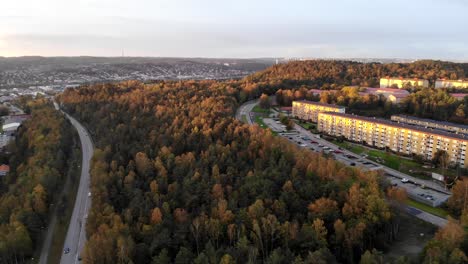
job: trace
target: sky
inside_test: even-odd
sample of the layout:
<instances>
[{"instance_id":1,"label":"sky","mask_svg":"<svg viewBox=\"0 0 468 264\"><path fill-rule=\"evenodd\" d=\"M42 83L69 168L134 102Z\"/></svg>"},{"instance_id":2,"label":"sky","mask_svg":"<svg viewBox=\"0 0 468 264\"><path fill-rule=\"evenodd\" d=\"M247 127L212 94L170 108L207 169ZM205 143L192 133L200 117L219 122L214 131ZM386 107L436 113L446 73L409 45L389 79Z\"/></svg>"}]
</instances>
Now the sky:
<instances>
[{"instance_id":1,"label":"sky","mask_svg":"<svg viewBox=\"0 0 468 264\"><path fill-rule=\"evenodd\" d=\"M249 0L17 0L2 2L0 20L0 56L85 56L142 56L165 57L218 57L241 58L278 57L333 58L395 58L461 60L468 61L468 1L463 0Z\"/></svg>"}]
</instances>

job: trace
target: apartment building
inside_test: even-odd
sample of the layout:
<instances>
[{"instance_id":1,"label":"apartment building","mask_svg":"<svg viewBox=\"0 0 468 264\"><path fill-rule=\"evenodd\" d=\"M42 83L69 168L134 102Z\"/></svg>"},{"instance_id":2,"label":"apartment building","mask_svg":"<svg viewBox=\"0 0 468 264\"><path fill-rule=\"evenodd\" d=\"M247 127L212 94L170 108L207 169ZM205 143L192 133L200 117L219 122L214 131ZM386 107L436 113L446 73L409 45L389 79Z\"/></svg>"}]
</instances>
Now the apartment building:
<instances>
[{"instance_id":1,"label":"apartment building","mask_svg":"<svg viewBox=\"0 0 468 264\"><path fill-rule=\"evenodd\" d=\"M439 150L444 150L449 154L450 162L464 167L468 165L466 158L466 150L468 143L468 136L463 134L456 134L438 130L398 123L386 120L340 113L326 112L318 113L318 130L326 134L334 136L341 136L351 141L365 143L371 146L382 148L388 148L393 151L409 155L414 154L420 155L428 160L432 159L435 153Z\"/></svg>"},{"instance_id":2,"label":"apartment building","mask_svg":"<svg viewBox=\"0 0 468 264\"><path fill-rule=\"evenodd\" d=\"M404 115L392 115L391 118L392 121L406 124L415 125L421 126L427 128L433 128L443 130L450 132L457 133L468 134L468 126L466 125L452 123L448 122L432 120L433 119L427 119Z\"/></svg>"},{"instance_id":3,"label":"apartment building","mask_svg":"<svg viewBox=\"0 0 468 264\"><path fill-rule=\"evenodd\" d=\"M303 100L301 101L293 101L292 108L292 116L305 120L309 120L313 122L317 122L317 116L319 112L332 112L345 113L345 107L317 102Z\"/></svg>"},{"instance_id":4,"label":"apartment building","mask_svg":"<svg viewBox=\"0 0 468 264\"><path fill-rule=\"evenodd\" d=\"M424 79L412 78L396 78L386 77L380 79L380 88L390 88L394 87L403 88L407 86L418 87L429 87L429 81Z\"/></svg>"},{"instance_id":5,"label":"apartment building","mask_svg":"<svg viewBox=\"0 0 468 264\"><path fill-rule=\"evenodd\" d=\"M455 80L437 79L435 83L435 88L468 88L468 80Z\"/></svg>"}]
</instances>

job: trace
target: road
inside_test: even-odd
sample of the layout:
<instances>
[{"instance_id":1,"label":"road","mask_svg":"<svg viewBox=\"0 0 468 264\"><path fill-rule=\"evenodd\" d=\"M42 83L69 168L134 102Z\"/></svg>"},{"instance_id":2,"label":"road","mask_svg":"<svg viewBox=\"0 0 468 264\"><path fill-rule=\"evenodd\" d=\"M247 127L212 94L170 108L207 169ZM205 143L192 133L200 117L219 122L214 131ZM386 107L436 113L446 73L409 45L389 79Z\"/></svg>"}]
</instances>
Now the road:
<instances>
[{"instance_id":1,"label":"road","mask_svg":"<svg viewBox=\"0 0 468 264\"><path fill-rule=\"evenodd\" d=\"M246 119L248 124L253 124L253 122L251 116L251 112L254 107L258 104L259 100L258 99L256 100L248 101L239 107L236 112L236 119L241 120L239 121L244 121L242 117L245 116Z\"/></svg>"},{"instance_id":2,"label":"road","mask_svg":"<svg viewBox=\"0 0 468 264\"><path fill-rule=\"evenodd\" d=\"M93 144L88 132L86 130L77 120L67 114L65 114L72 124L77 130L80 138L82 150L82 168L80 180L74 207L64 244L64 249L69 247L70 251L68 254L63 253L60 263L63 264L80 263L78 259L82 252L86 239L85 229L88 213L91 205L90 186L90 162L93 155Z\"/></svg>"},{"instance_id":3,"label":"road","mask_svg":"<svg viewBox=\"0 0 468 264\"><path fill-rule=\"evenodd\" d=\"M434 205L438 205L446 201L450 195L444 188L426 180L418 179L374 162L349 151L341 148L328 141L318 137L307 130L296 124L293 133L282 133L284 127L275 120L268 118L262 119L266 125L274 131L301 147L309 148L313 151L320 152L326 150L331 152L336 151L341 154L333 153L334 158L345 164L352 166L358 166L366 170L373 170L380 169L385 172L385 176L389 179L391 183L407 190L409 195L417 200ZM427 213L413 207L407 205L406 210L414 216L432 224L442 227L447 223L446 219ZM236 118L242 121L242 115L250 117L250 111L258 104L258 100L247 102L240 106L236 114ZM403 184L401 181L402 178L406 178L418 184ZM429 188L424 189L419 186L423 184ZM252 125L252 120L247 117L247 121ZM428 195L433 200L425 200Z\"/></svg>"}]
</instances>

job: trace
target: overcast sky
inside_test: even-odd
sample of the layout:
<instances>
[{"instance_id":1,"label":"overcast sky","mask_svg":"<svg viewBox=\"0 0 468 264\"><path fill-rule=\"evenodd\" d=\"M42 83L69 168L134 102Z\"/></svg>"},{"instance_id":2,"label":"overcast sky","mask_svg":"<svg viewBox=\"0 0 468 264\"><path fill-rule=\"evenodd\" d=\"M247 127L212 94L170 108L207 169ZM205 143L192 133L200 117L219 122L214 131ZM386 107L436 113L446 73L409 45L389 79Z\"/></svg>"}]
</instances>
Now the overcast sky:
<instances>
[{"instance_id":1,"label":"overcast sky","mask_svg":"<svg viewBox=\"0 0 468 264\"><path fill-rule=\"evenodd\" d=\"M468 0L242 0L15 0L2 2L0 20L0 56L21 56L25 55L66 56L88 55L97 56L120 56L123 50L126 56L203 57L336 57L425 58L460 60L468 60Z\"/></svg>"}]
</instances>

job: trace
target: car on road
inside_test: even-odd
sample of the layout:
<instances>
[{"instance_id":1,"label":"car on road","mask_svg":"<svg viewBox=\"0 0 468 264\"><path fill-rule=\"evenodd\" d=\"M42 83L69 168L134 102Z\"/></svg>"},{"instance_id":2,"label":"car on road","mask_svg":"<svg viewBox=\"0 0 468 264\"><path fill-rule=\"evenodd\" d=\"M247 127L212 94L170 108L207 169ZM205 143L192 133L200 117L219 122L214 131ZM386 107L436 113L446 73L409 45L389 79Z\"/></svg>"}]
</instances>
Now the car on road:
<instances>
[{"instance_id":1,"label":"car on road","mask_svg":"<svg viewBox=\"0 0 468 264\"><path fill-rule=\"evenodd\" d=\"M91 197L91 192L88 192L88 197Z\"/></svg>"},{"instance_id":2,"label":"car on road","mask_svg":"<svg viewBox=\"0 0 468 264\"><path fill-rule=\"evenodd\" d=\"M410 181L406 178L402 178L401 181L403 183L407 183Z\"/></svg>"},{"instance_id":3,"label":"car on road","mask_svg":"<svg viewBox=\"0 0 468 264\"><path fill-rule=\"evenodd\" d=\"M66 247L63 252L64 254L68 254L70 252L70 248L68 247Z\"/></svg>"},{"instance_id":4,"label":"car on road","mask_svg":"<svg viewBox=\"0 0 468 264\"><path fill-rule=\"evenodd\" d=\"M332 151L336 154L341 154L344 152L337 150Z\"/></svg>"}]
</instances>

